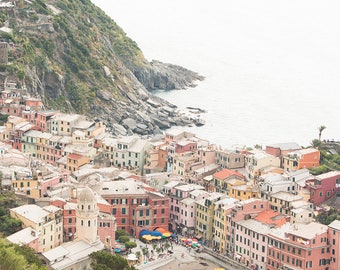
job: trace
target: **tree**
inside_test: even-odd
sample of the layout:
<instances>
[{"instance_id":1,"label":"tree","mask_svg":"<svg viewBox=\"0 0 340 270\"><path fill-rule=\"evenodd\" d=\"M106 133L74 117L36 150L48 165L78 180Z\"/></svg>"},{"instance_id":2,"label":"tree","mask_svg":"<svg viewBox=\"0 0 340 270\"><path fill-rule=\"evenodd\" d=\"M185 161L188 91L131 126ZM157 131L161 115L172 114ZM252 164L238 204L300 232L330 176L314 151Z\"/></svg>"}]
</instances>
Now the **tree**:
<instances>
[{"instance_id":1,"label":"tree","mask_svg":"<svg viewBox=\"0 0 340 270\"><path fill-rule=\"evenodd\" d=\"M125 230L119 229L117 231L116 229L115 235L115 239L118 239L122 236L126 236L127 234Z\"/></svg>"},{"instance_id":2,"label":"tree","mask_svg":"<svg viewBox=\"0 0 340 270\"><path fill-rule=\"evenodd\" d=\"M135 268L134 267L129 265L127 260L124 258L120 256L116 255L114 255L105 251L97 251L99 252L94 252L89 255L89 256L91 260L91 266L93 270L135 270Z\"/></svg>"},{"instance_id":3,"label":"tree","mask_svg":"<svg viewBox=\"0 0 340 270\"><path fill-rule=\"evenodd\" d=\"M313 139L311 143L311 146L314 148L319 149L319 148L321 145L321 141L318 139Z\"/></svg>"},{"instance_id":4,"label":"tree","mask_svg":"<svg viewBox=\"0 0 340 270\"><path fill-rule=\"evenodd\" d=\"M130 250L131 249L137 247L137 244L134 242L129 241L125 242L125 244L126 248Z\"/></svg>"},{"instance_id":5,"label":"tree","mask_svg":"<svg viewBox=\"0 0 340 270\"><path fill-rule=\"evenodd\" d=\"M318 136L319 141L321 141L321 137L323 130L327 129L325 128L327 127L322 125L318 128L319 132L319 138Z\"/></svg>"},{"instance_id":6,"label":"tree","mask_svg":"<svg viewBox=\"0 0 340 270\"><path fill-rule=\"evenodd\" d=\"M39 258L34 252L34 250L28 247L21 247L17 245L8 243L4 239L0 239L0 269L9 270L47 270L46 266L43 266L42 262Z\"/></svg>"},{"instance_id":7,"label":"tree","mask_svg":"<svg viewBox=\"0 0 340 270\"><path fill-rule=\"evenodd\" d=\"M125 243L129 241L130 240L129 236L125 235L119 237L119 241L122 243Z\"/></svg>"}]
</instances>

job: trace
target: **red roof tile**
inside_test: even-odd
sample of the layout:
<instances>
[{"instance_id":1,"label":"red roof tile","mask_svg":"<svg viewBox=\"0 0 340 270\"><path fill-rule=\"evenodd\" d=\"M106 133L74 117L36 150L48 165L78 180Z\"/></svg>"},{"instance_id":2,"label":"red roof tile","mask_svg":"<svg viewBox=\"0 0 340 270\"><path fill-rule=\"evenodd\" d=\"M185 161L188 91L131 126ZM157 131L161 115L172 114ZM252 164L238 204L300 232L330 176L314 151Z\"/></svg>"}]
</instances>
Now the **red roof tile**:
<instances>
[{"instance_id":1,"label":"red roof tile","mask_svg":"<svg viewBox=\"0 0 340 270\"><path fill-rule=\"evenodd\" d=\"M243 178L245 177L241 174L239 172L227 169L224 169L220 171L215 173L213 176L216 178L221 179L225 179L231 176L237 176Z\"/></svg>"},{"instance_id":2,"label":"red roof tile","mask_svg":"<svg viewBox=\"0 0 340 270\"><path fill-rule=\"evenodd\" d=\"M276 227L282 226L282 225L286 223L286 218L280 213L276 211L272 210L268 210L266 211L260 212L254 219L265 224L272 225L273 225Z\"/></svg>"},{"instance_id":3,"label":"red roof tile","mask_svg":"<svg viewBox=\"0 0 340 270\"><path fill-rule=\"evenodd\" d=\"M68 155L67 158L77 160L79 160L84 156L77 154L72 153Z\"/></svg>"}]
</instances>

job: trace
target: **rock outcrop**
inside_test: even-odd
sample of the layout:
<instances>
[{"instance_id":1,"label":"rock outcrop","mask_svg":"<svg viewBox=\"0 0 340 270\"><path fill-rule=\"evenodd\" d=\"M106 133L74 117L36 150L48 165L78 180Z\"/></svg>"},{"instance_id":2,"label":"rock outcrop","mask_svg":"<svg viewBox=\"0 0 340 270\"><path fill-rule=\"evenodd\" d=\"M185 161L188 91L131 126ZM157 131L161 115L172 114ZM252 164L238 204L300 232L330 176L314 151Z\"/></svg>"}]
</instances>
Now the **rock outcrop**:
<instances>
[{"instance_id":1,"label":"rock outcrop","mask_svg":"<svg viewBox=\"0 0 340 270\"><path fill-rule=\"evenodd\" d=\"M24 85L30 94L41 97L47 109L58 109L65 112L86 114L89 118L103 120L110 131L115 134L129 134L136 133L144 135L160 133L162 129L168 128L174 125L183 125L194 124L193 120L181 115L175 106L166 101L152 95L148 90L162 89L167 90L193 87L198 80L202 81L203 77L182 67L157 61L148 62L145 58L135 42L129 38L117 24L89 0L41 0L37 1L19 1L18 5L1 10L4 14L3 18L8 18L6 25L12 26L13 34L6 34L6 39L11 41L9 63L0 67L2 81L9 76L19 84Z\"/></svg>"}]
</instances>

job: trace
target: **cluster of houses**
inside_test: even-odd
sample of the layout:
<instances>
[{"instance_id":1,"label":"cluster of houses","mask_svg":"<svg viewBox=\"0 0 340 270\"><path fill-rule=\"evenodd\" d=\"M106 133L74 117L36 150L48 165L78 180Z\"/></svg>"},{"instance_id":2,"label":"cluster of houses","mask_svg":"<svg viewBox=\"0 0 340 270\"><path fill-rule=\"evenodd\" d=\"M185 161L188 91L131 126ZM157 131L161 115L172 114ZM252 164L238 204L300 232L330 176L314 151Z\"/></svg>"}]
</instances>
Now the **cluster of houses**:
<instances>
[{"instance_id":1,"label":"cluster of houses","mask_svg":"<svg viewBox=\"0 0 340 270\"><path fill-rule=\"evenodd\" d=\"M114 137L106 132L105 126L101 121L89 120L81 115L44 110L41 100L28 97L18 84L5 81L0 98L1 112L9 115L6 123L0 127L0 170L2 175L1 188L14 190L17 195L27 200L27 204L11 209L11 215L23 222L24 229L7 238L10 242L28 245L43 255L52 269L72 269L76 264L87 270L88 264L87 257L91 252L105 248L111 250L115 247L115 230L122 229L136 238L142 230L167 229L179 235L189 235L198 238L205 246L255 269L322 269L335 270L340 269L340 221L334 221L328 226L317 223L314 217L326 201L337 195L339 188L340 171L333 171L317 176L311 175L308 169L318 167L320 162L320 150L312 148L303 148L295 143L283 143L268 145L263 149L241 149L225 150L189 132L174 129L165 131L165 136L150 138L131 136Z\"/></svg>"}]
</instances>

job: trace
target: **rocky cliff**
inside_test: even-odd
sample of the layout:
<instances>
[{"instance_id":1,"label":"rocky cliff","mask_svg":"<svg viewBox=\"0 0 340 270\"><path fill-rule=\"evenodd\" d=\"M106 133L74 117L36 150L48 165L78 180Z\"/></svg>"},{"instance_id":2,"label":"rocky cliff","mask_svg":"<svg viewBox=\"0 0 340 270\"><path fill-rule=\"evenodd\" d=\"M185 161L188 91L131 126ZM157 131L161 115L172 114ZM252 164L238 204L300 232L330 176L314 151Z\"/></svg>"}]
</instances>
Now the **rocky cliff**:
<instances>
[{"instance_id":1,"label":"rocky cliff","mask_svg":"<svg viewBox=\"0 0 340 270\"><path fill-rule=\"evenodd\" d=\"M167 64L156 61L148 62L135 42L129 38L119 26L101 10L88 0L39 0L27 1L19 0L14 2L13 6L0 7L1 11L0 20L0 34L2 39L10 44L8 56L10 62L0 64L1 79L10 78L25 87L30 94L40 96L43 100L46 108L57 109L67 112L75 112L85 114L91 118L95 118L103 120L114 134L128 134L132 133L147 134L156 133L173 125L186 125L193 122L189 119L181 116L173 105L150 94L148 90L161 89L165 90L178 89L194 86L196 81L204 79L196 73L175 65Z\"/></svg>"}]
</instances>

